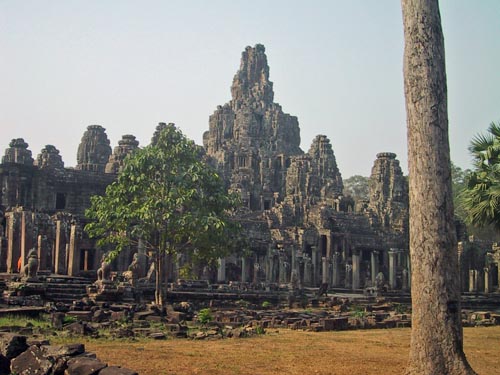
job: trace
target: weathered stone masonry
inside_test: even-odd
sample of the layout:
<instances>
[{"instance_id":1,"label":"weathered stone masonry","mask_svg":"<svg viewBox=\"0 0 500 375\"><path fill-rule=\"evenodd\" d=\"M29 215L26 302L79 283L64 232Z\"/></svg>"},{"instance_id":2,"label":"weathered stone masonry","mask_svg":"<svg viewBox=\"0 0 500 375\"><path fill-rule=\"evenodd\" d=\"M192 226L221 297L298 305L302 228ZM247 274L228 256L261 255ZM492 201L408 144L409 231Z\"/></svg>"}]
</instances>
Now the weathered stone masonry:
<instances>
[{"instance_id":1,"label":"weathered stone masonry","mask_svg":"<svg viewBox=\"0 0 500 375\"><path fill-rule=\"evenodd\" d=\"M408 254L408 187L395 154L387 152L378 154L371 172L368 201L356 201L343 194L343 183L330 140L324 135L315 136L307 153L300 149L300 131L297 117L284 113L280 105L274 102L273 84L269 79L269 69L264 45L245 48L231 87L232 100L216 109L209 119L209 129L203 134L203 146L207 158L221 173L229 190L240 194L244 206L238 214L249 238L250 247L242 258L233 256L220 260L217 274L200 270L198 277L207 277L220 282L237 281L262 285L289 284L314 287L327 283L331 287L355 289L382 284L391 289L409 289L411 270ZM102 194L123 167L124 159L140 145L133 135L124 135L112 152L105 129L98 125L91 125L86 129L77 152L77 166L66 169L58 150L53 145L47 145L34 160L26 142L22 138L12 140L0 165L0 271L17 272L19 258L23 266L30 248L37 248L40 270L67 275L94 274L99 266L100 252L84 233L84 213L93 194ZM498 289L498 251L491 251L479 256L485 261L477 261L475 246L466 241L460 246L463 290L490 291ZM135 249L131 249L114 264L116 271L124 271L131 262ZM185 259L181 258L171 268L173 280L177 277L177 269Z\"/></svg>"},{"instance_id":2,"label":"weathered stone masonry","mask_svg":"<svg viewBox=\"0 0 500 375\"><path fill-rule=\"evenodd\" d=\"M245 282L288 283L295 277L301 286L317 286L324 282L332 286L356 289L375 284L375 276L381 271L393 289L409 287L408 236L408 188L395 154L383 153L378 155L371 175L370 200L355 213L355 201L342 195L343 183L329 139L323 135L316 136L307 154L300 149L300 132L297 118L283 112L281 106L274 102L273 84L269 80L269 70L264 45L245 48L242 55L241 64L231 86L232 100L217 109L209 119L209 129L204 135L204 146L208 155L224 176L229 190L239 193L246 209L239 215L251 238L251 257L242 259L231 258L220 262L223 267L239 270L239 280ZM221 282L226 272L219 272Z\"/></svg>"}]
</instances>

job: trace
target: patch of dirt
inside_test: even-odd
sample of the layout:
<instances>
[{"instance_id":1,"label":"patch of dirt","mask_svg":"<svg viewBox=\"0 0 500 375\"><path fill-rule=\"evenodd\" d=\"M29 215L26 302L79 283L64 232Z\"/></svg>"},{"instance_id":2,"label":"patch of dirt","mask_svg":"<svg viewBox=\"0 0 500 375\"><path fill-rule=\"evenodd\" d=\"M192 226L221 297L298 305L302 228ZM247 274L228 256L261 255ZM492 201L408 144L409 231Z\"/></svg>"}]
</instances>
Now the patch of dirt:
<instances>
[{"instance_id":1,"label":"patch of dirt","mask_svg":"<svg viewBox=\"0 0 500 375\"><path fill-rule=\"evenodd\" d=\"M110 365L117 365L135 370L142 375L156 375L160 374L177 375L199 374L228 375L253 375L282 374L295 375L312 374L329 375L378 374L401 374L407 363L410 339L410 329L336 331L319 333L284 330L268 330L266 335L241 339L228 339L209 341L196 341L181 339L161 341L116 342L86 341L86 350L97 353L99 358ZM482 375L491 375L498 374L498 359L500 355L500 326L468 328L464 328L464 346L467 357L473 368Z\"/></svg>"}]
</instances>

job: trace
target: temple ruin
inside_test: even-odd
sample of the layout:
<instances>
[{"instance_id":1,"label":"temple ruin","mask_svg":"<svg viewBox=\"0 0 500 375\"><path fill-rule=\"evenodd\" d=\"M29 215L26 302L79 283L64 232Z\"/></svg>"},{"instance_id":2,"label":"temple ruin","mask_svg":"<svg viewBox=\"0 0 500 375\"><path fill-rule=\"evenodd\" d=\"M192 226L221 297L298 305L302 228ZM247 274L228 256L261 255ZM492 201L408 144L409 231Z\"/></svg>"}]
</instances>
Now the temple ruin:
<instances>
[{"instance_id":1,"label":"temple ruin","mask_svg":"<svg viewBox=\"0 0 500 375\"><path fill-rule=\"evenodd\" d=\"M207 158L221 173L229 191L238 192L244 205L237 215L250 241L242 256L231 256L219 260L219 268L212 273L201 270L195 277L221 283L236 282L269 287L287 284L303 287L328 287L358 290L384 284L388 290L410 290L411 270L408 252L408 185L395 154L385 151L376 155L370 178L368 200L356 201L344 195L342 178L330 140L324 135L315 136L307 153L300 148L300 129L297 117L287 114L274 100L273 84L269 79L269 68L264 46L257 45L243 50L240 67L233 79L230 101L216 109L209 119L209 130L203 134L203 146ZM103 252L82 231L86 221L84 214L92 195L102 194L123 167L125 158L140 145L133 135L124 135L112 152L104 127L91 124L84 133L77 151L77 165L73 168L66 168L56 147L48 144L35 159L23 138L11 140L0 165L0 272L16 273L25 266L31 249L37 250L39 272L95 278ZM462 281L464 290L492 292L498 289L498 267L500 252L497 247L490 248L477 258L478 250L459 232L462 264ZM112 266L117 271L126 271L139 249L131 249L119 257ZM183 259L172 263L170 277L175 281Z\"/></svg>"}]
</instances>

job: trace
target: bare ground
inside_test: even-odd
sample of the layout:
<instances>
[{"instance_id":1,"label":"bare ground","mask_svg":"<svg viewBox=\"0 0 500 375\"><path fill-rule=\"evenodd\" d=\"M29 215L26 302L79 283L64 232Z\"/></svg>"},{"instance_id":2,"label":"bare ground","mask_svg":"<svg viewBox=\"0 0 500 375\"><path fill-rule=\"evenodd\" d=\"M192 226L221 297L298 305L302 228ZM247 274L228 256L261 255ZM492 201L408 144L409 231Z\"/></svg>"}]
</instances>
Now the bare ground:
<instances>
[{"instance_id":1,"label":"bare ground","mask_svg":"<svg viewBox=\"0 0 500 375\"><path fill-rule=\"evenodd\" d=\"M254 375L281 374L293 375L314 374L356 375L361 374L402 374L407 362L410 338L410 329L340 331L318 333L286 330L268 330L268 334L250 338L198 341L179 339L160 341L141 341L135 342L90 340L85 342L86 349L96 353L100 359L111 365L118 365L133 369L141 375L228 374ZM500 373L500 326L464 329L464 347L466 355L473 368L481 375L491 375Z\"/></svg>"}]
</instances>

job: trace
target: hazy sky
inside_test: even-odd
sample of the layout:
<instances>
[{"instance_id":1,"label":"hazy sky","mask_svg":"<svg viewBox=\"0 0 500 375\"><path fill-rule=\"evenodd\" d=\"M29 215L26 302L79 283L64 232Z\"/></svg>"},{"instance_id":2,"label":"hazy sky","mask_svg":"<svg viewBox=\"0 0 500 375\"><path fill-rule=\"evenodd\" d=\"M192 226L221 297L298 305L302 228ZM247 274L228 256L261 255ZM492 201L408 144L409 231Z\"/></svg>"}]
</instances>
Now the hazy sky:
<instances>
[{"instance_id":1,"label":"hazy sky","mask_svg":"<svg viewBox=\"0 0 500 375\"><path fill-rule=\"evenodd\" d=\"M113 148L123 134L134 134L143 146L148 144L158 122L175 122L187 136L202 144L202 133L208 129L208 118L216 108L230 100L230 85L239 65L241 53L247 45L264 44L270 67L270 78L274 83L275 101L281 104L284 111L298 117L301 130L301 147L306 152L316 134L326 134L331 140L340 170L344 178L355 174L368 175L378 152L389 151L397 153L403 169L407 171L406 132L402 69L403 35L400 2L396 0L323 1L215 0L206 1L94 0L0 0L0 151L2 155L12 138L24 137L35 158L45 144L54 144L60 151L66 166L75 166L78 144L88 124L104 125ZM449 101L450 139L453 162L464 168L471 167L467 147L473 135L486 131L490 121L500 121L500 0L442 0L440 5L445 38Z\"/></svg>"}]
</instances>

